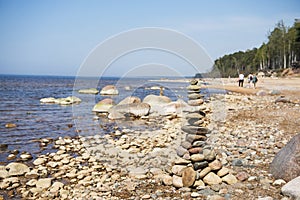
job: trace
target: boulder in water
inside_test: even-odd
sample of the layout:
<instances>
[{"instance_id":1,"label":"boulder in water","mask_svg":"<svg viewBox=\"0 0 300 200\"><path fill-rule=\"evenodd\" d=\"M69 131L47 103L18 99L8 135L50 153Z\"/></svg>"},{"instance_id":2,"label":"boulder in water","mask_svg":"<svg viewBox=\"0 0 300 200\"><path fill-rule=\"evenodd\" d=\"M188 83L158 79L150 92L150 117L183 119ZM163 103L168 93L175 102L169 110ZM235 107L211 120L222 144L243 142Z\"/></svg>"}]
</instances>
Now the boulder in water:
<instances>
[{"instance_id":1,"label":"boulder in water","mask_svg":"<svg viewBox=\"0 0 300 200\"><path fill-rule=\"evenodd\" d=\"M101 95L118 95L119 93L119 92L115 86L113 85L108 85L104 87L103 87L101 91L100 92Z\"/></svg>"},{"instance_id":2,"label":"boulder in water","mask_svg":"<svg viewBox=\"0 0 300 200\"><path fill-rule=\"evenodd\" d=\"M138 97L134 96L131 96L127 97L117 104L120 105L128 104L137 103L141 103L141 99Z\"/></svg>"},{"instance_id":3,"label":"boulder in water","mask_svg":"<svg viewBox=\"0 0 300 200\"><path fill-rule=\"evenodd\" d=\"M286 146L281 149L277 154L273 160L270 166L270 171L273 176L277 179L282 179L288 182L289 181L299 176L300 176L300 134L298 134L292 138L286 145Z\"/></svg>"},{"instance_id":4,"label":"boulder in water","mask_svg":"<svg viewBox=\"0 0 300 200\"><path fill-rule=\"evenodd\" d=\"M146 103L132 103L130 104L124 104L113 106L110 110L109 108L109 113L114 113L114 115L117 113L124 114L122 115L128 114L132 115L135 117L140 117L148 115L150 110L150 105Z\"/></svg>"},{"instance_id":5,"label":"boulder in water","mask_svg":"<svg viewBox=\"0 0 300 200\"><path fill-rule=\"evenodd\" d=\"M94 112L107 113L112 106L115 105L114 101L112 99L108 98L104 99L100 101L94 106L92 111Z\"/></svg>"}]
</instances>

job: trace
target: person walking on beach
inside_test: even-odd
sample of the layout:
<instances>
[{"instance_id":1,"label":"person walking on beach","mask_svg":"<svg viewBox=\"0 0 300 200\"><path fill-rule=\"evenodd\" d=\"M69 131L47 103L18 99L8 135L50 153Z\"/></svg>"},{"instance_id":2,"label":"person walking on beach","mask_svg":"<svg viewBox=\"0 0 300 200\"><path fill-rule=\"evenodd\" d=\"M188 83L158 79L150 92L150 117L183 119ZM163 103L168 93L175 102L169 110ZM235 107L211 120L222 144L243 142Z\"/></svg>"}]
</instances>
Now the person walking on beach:
<instances>
[{"instance_id":1,"label":"person walking on beach","mask_svg":"<svg viewBox=\"0 0 300 200\"><path fill-rule=\"evenodd\" d=\"M252 79L252 81L254 89L256 89L256 84L258 81L258 79L256 75L254 75Z\"/></svg>"},{"instance_id":2,"label":"person walking on beach","mask_svg":"<svg viewBox=\"0 0 300 200\"><path fill-rule=\"evenodd\" d=\"M239 75L239 81L238 79L239 87L243 87L244 79L244 75L245 74L241 73Z\"/></svg>"},{"instance_id":3,"label":"person walking on beach","mask_svg":"<svg viewBox=\"0 0 300 200\"><path fill-rule=\"evenodd\" d=\"M249 87L250 88L252 83L253 75L251 73L248 75L248 79Z\"/></svg>"}]
</instances>

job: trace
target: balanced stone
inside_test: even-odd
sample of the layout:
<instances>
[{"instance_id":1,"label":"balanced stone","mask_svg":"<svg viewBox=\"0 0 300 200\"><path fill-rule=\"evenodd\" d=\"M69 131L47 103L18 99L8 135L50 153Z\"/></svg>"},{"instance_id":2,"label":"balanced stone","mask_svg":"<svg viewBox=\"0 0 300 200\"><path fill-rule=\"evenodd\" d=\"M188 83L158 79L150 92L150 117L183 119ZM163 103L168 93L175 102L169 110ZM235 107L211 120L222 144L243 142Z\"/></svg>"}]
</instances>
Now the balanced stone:
<instances>
[{"instance_id":1,"label":"balanced stone","mask_svg":"<svg viewBox=\"0 0 300 200\"><path fill-rule=\"evenodd\" d=\"M189 153L194 154L201 153L203 150L203 148L199 147L195 147L188 149Z\"/></svg>"},{"instance_id":2,"label":"balanced stone","mask_svg":"<svg viewBox=\"0 0 300 200\"><path fill-rule=\"evenodd\" d=\"M187 90L194 91L199 91L201 88L201 86L197 85L189 85L187 88Z\"/></svg>"},{"instance_id":3,"label":"balanced stone","mask_svg":"<svg viewBox=\"0 0 300 200\"><path fill-rule=\"evenodd\" d=\"M207 167L208 167L208 162L207 161L204 161L200 162L195 162L194 165L193 164L195 170L203 169Z\"/></svg>"},{"instance_id":4,"label":"balanced stone","mask_svg":"<svg viewBox=\"0 0 300 200\"><path fill-rule=\"evenodd\" d=\"M196 179L196 173L192 167L188 167L184 169L182 173L182 182L184 187L189 187L193 185Z\"/></svg>"},{"instance_id":5,"label":"balanced stone","mask_svg":"<svg viewBox=\"0 0 300 200\"><path fill-rule=\"evenodd\" d=\"M204 159L204 155L202 154L193 154L192 156L191 154L191 159L193 162L197 162L205 160Z\"/></svg>"},{"instance_id":6,"label":"balanced stone","mask_svg":"<svg viewBox=\"0 0 300 200\"><path fill-rule=\"evenodd\" d=\"M189 125L184 125L186 126L182 126L182 128L181 128L184 132L192 134L203 135L207 134L208 132L208 128L204 127L201 127Z\"/></svg>"},{"instance_id":7,"label":"balanced stone","mask_svg":"<svg viewBox=\"0 0 300 200\"><path fill-rule=\"evenodd\" d=\"M198 93L191 93L193 94L189 94L188 97L190 99L199 99L203 97L204 96Z\"/></svg>"},{"instance_id":8,"label":"balanced stone","mask_svg":"<svg viewBox=\"0 0 300 200\"><path fill-rule=\"evenodd\" d=\"M188 100L188 104L191 106L199 106L203 104L204 102L204 100L202 99L196 99L194 100Z\"/></svg>"},{"instance_id":9,"label":"balanced stone","mask_svg":"<svg viewBox=\"0 0 300 200\"><path fill-rule=\"evenodd\" d=\"M209 185L213 185L222 183L222 179L214 173L212 172L208 173L203 179L204 183L208 184Z\"/></svg>"},{"instance_id":10,"label":"balanced stone","mask_svg":"<svg viewBox=\"0 0 300 200\"><path fill-rule=\"evenodd\" d=\"M186 149L190 149L192 146L192 144L190 142L184 141L182 143L181 141L181 146Z\"/></svg>"},{"instance_id":11,"label":"balanced stone","mask_svg":"<svg viewBox=\"0 0 300 200\"><path fill-rule=\"evenodd\" d=\"M206 140L206 137L202 135L187 134L186 137L186 141L190 142L191 143L195 142L193 141L199 141L197 140L204 141Z\"/></svg>"}]
</instances>

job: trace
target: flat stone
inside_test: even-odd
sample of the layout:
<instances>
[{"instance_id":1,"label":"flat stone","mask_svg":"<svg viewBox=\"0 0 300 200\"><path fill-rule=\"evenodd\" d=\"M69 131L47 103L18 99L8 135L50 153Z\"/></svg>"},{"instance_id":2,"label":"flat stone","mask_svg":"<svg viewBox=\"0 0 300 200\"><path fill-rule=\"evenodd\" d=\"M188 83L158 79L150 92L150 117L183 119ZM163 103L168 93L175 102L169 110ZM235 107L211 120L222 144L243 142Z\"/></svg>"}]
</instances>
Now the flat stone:
<instances>
[{"instance_id":1,"label":"flat stone","mask_svg":"<svg viewBox=\"0 0 300 200\"><path fill-rule=\"evenodd\" d=\"M190 100L195 99L199 99L203 97L204 96L198 93L193 93L188 95L188 99L192 99Z\"/></svg>"},{"instance_id":2,"label":"flat stone","mask_svg":"<svg viewBox=\"0 0 300 200\"><path fill-rule=\"evenodd\" d=\"M232 185L238 182L235 176L231 174L227 174L226 176L222 177L222 180L227 183L227 184Z\"/></svg>"},{"instance_id":3,"label":"flat stone","mask_svg":"<svg viewBox=\"0 0 300 200\"><path fill-rule=\"evenodd\" d=\"M191 134L202 135L206 135L208 132L208 128L204 127L195 126L189 125L185 125L181 127L182 130L187 133Z\"/></svg>"},{"instance_id":4,"label":"flat stone","mask_svg":"<svg viewBox=\"0 0 300 200\"><path fill-rule=\"evenodd\" d=\"M296 200L299 200L300 198L300 191L299 187L300 183L300 176L298 177L297 177L293 179L283 186L281 189L282 194L286 196L290 197Z\"/></svg>"},{"instance_id":5,"label":"flat stone","mask_svg":"<svg viewBox=\"0 0 300 200\"><path fill-rule=\"evenodd\" d=\"M203 161L205 157L204 156L203 154L194 154L192 155L191 155L190 159L194 162L198 162Z\"/></svg>"},{"instance_id":6,"label":"flat stone","mask_svg":"<svg viewBox=\"0 0 300 200\"><path fill-rule=\"evenodd\" d=\"M189 143L193 143L195 141L204 141L208 138L206 136L200 135L191 134L187 134L186 137L186 141L191 142Z\"/></svg>"},{"instance_id":7,"label":"flat stone","mask_svg":"<svg viewBox=\"0 0 300 200\"><path fill-rule=\"evenodd\" d=\"M32 162L34 163L32 164L36 165L40 165L44 164L47 160L46 158L38 158Z\"/></svg>"},{"instance_id":8,"label":"flat stone","mask_svg":"<svg viewBox=\"0 0 300 200\"><path fill-rule=\"evenodd\" d=\"M179 188L183 187L182 177L181 177L174 175L173 176L173 186Z\"/></svg>"},{"instance_id":9,"label":"flat stone","mask_svg":"<svg viewBox=\"0 0 300 200\"><path fill-rule=\"evenodd\" d=\"M77 92L79 93L86 94L95 94L95 95L99 93L99 92L100 91L95 88L88 88L86 89L81 89Z\"/></svg>"},{"instance_id":10,"label":"flat stone","mask_svg":"<svg viewBox=\"0 0 300 200\"><path fill-rule=\"evenodd\" d=\"M202 99L195 99L191 100L188 100L188 103L187 101L188 105L193 106L199 106L203 104L204 102L204 100Z\"/></svg>"},{"instance_id":11,"label":"flat stone","mask_svg":"<svg viewBox=\"0 0 300 200\"><path fill-rule=\"evenodd\" d=\"M197 154L202 152L203 150L203 148L201 147L192 147L194 148L190 148L189 151L188 149L189 153L193 154Z\"/></svg>"},{"instance_id":12,"label":"flat stone","mask_svg":"<svg viewBox=\"0 0 300 200\"><path fill-rule=\"evenodd\" d=\"M222 183L222 179L214 173L213 172L209 172L203 179L204 183L205 183L209 185L213 185Z\"/></svg>"},{"instance_id":13,"label":"flat stone","mask_svg":"<svg viewBox=\"0 0 300 200\"><path fill-rule=\"evenodd\" d=\"M203 155L205 156L205 160L211 161L215 159L216 158L216 154L214 150L206 149L203 150Z\"/></svg>"},{"instance_id":14,"label":"flat stone","mask_svg":"<svg viewBox=\"0 0 300 200\"><path fill-rule=\"evenodd\" d=\"M189 153L187 149L186 149L181 146L179 146L176 150L177 155L181 157L187 153Z\"/></svg>"},{"instance_id":15,"label":"flat stone","mask_svg":"<svg viewBox=\"0 0 300 200\"><path fill-rule=\"evenodd\" d=\"M192 146L192 144L190 142L184 141L182 143L181 141L181 146L186 149L190 149Z\"/></svg>"},{"instance_id":16,"label":"flat stone","mask_svg":"<svg viewBox=\"0 0 300 200\"><path fill-rule=\"evenodd\" d=\"M180 165L186 165L192 162L189 160L187 160L182 158L178 158L175 160L175 164Z\"/></svg>"},{"instance_id":17,"label":"flat stone","mask_svg":"<svg viewBox=\"0 0 300 200\"><path fill-rule=\"evenodd\" d=\"M172 185L173 183L173 178L172 177L168 175L164 175L162 180L165 185Z\"/></svg>"},{"instance_id":18,"label":"flat stone","mask_svg":"<svg viewBox=\"0 0 300 200\"><path fill-rule=\"evenodd\" d=\"M9 174L5 167L6 166L0 166L0 178L4 179L10 176L9 175Z\"/></svg>"},{"instance_id":19,"label":"flat stone","mask_svg":"<svg viewBox=\"0 0 300 200\"><path fill-rule=\"evenodd\" d=\"M183 169L187 168L186 167L185 165L174 165L172 168L172 173L178 176L182 176L182 173Z\"/></svg>"},{"instance_id":20,"label":"flat stone","mask_svg":"<svg viewBox=\"0 0 300 200\"><path fill-rule=\"evenodd\" d=\"M201 86L197 85L189 85L187 88L187 90L197 91L201 89Z\"/></svg>"},{"instance_id":21,"label":"flat stone","mask_svg":"<svg viewBox=\"0 0 300 200\"><path fill-rule=\"evenodd\" d=\"M49 178L43 178L39 179L36 183L36 187L39 188L43 189L48 188L51 186L51 180L53 179Z\"/></svg>"},{"instance_id":22,"label":"flat stone","mask_svg":"<svg viewBox=\"0 0 300 200\"><path fill-rule=\"evenodd\" d=\"M209 166L213 171L218 170L222 168L222 163L218 160L214 160L213 162L209 163Z\"/></svg>"},{"instance_id":23,"label":"flat stone","mask_svg":"<svg viewBox=\"0 0 300 200\"><path fill-rule=\"evenodd\" d=\"M208 174L210 171L211 173L211 168L209 167L208 167L204 168L204 169L200 171L199 176L201 178L202 178Z\"/></svg>"},{"instance_id":24,"label":"flat stone","mask_svg":"<svg viewBox=\"0 0 300 200\"><path fill-rule=\"evenodd\" d=\"M192 167L188 167L184 169L183 168L182 175L182 182L184 187L189 187L193 185L196 179L196 173Z\"/></svg>"},{"instance_id":25,"label":"flat stone","mask_svg":"<svg viewBox=\"0 0 300 200\"><path fill-rule=\"evenodd\" d=\"M221 177L222 177L228 174L229 173L229 169L225 167L222 167L217 173L218 176Z\"/></svg>"},{"instance_id":26,"label":"flat stone","mask_svg":"<svg viewBox=\"0 0 300 200\"><path fill-rule=\"evenodd\" d=\"M27 165L20 163L16 163L15 162L8 164L6 167L6 169L9 169L8 174L9 172L9 176L14 176L23 175L31 170L29 168Z\"/></svg>"},{"instance_id":27,"label":"flat stone","mask_svg":"<svg viewBox=\"0 0 300 200\"><path fill-rule=\"evenodd\" d=\"M203 169L207 167L208 167L208 162L207 161L203 161L201 162L195 162L193 165L195 170Z\"/></svg>"},{"instance_id":28,"label":"flat stone","mask_svg":"<svg viewBox=\"0 0 300 200\"><path fill-rule=\"evenodd\" d=\"M200 187L198 186L202 187L206 185L205 184L203 181L199 179L200 180L196 180L193 186L196 187Z\"/></svg>"}]
</instances>

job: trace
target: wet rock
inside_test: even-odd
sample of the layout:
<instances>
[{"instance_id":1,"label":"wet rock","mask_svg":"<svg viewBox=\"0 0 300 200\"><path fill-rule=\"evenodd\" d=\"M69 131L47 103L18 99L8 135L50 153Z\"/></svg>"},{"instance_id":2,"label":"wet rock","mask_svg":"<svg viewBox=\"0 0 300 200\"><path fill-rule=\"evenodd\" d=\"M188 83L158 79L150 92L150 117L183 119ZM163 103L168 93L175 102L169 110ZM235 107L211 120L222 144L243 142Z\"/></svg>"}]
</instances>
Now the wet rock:
<instances>
[{"instance_id":1,"label":"wet rock","mask_svg":"<svg viewBox=\"0 0 300 200\"><path fill-rule=\"evenodd\" d=\"M105 98L107 99L104 99L100 101L94 106L92 111L94 112L107 113L111 107L115 104L113 100L109 98Z\"/></svg>"},{"instance_id":2,"label":"wet rock","mask_svg":"<svg viewBox=\"0 0 300 200\"><path fill-rule=\"evenodd\" d=\"M0 144L0 151L4 151L7 150L8 146L7 144Z\"/></svg>"},{"instance_id":3,"label":"wet rock","mask_svg":"<svg viewBox=\"0 0 300 200\"><path fill-rule=\"evenodd\" d=\"M16 124L12 123L8 123L4 126L7 128L16 128L18 126Z\"/></svg>"},{"instance_id":4,"label":"wet rock","mask_svg":"<svg viewBox=\"0 0 300 200\"><path fill-rule=\"evenodd\" d=\"M57 102L56 98L50 97L46 97L48 98L44 98L40 99L40 102L43 103L48 103L46 104L50 103L48 104L53 104Z\"/></svg>"},{"instance_id":5,"label":"wet rock","mask_svg":"<svg viewBox=\"0 0 300 200\"><path fill-rule=\"evenodd\" d=\"M232 185L238 182L237 181L237 180L235 176L231 174L228 174L222 178L223 181L230 185Z\"/></svg>"},{"instance_id":6,"label":"wet rock","mask_svg":"<svg viewBox=\"0 0 300 200\"><path fill-rule=\"evenodd\" d=\"M182 182L184 187L189 187L193 185L196 179L196 173L192 167L188 167L184 169L183 168L182 175Z\"/></svg>"},{"instance_id":7,"label":"wet rock","mask_svg":"<svg viewBox=\"0 0 300 200\"><path fill-rule=\"evenodd\" d=\"M173 186L177 187L178 188L182 188L183 186L182 177L181 177L174 175L173 176Z\"/></svg>"},{"instance_id":8,"label":"wet rock","mask_svg":"<svg viewBox=\"0 0 300 200\"><path fill-rule=\"evenodd\" d=\"M23 175L31 170L29 168L27 165L20 163L16 163L15 162L8 164L6 167L6 169L8 169L9 176L14 176Z\"/></svg>"},{"instance_id":9,"label":"wet rock","mask_svg":"<svg viewBox=\"0 0 300 200\"><path fill-rule=\"evenodd\" d=\"M108 85L104 87L103 87L101 91L100 90L100 95L118 95L119 93L119 92L115 86L113 85Z\"/></svg>"},{"instance_id":10,"label":"wet rock","mask_svg":"<svg viewBox=\"0 0 300 200\"><path fill-rule=\"evenodd\" d=\"M14 154L10 154L7 156L7 160L12 160L16 158L16 155Z\"/></svg>"},{"instance_id":11,"label":"wet rock","mask_svg":"<svg viewBox=\"0 0 300 200\"><path fill-rule=\"evenodd\" d=\"M79 103L81 102L81 99L77 97L73 96L68 96L70 97L63 98L59 98L55 100L56 105L57 104L64 105L69 105Z\"/></svg>"},{"instance_id":12,"label":"wet rock","mask_svg":"<svg viewBox=\"0 0 300 200\"><path fill-rule=\"evenodd\" d=\"M211 185L220 184L222 181L222 179L214 173L212 172L208 173L203 179L204 183L209 184L207 185Z\"/></svg>"},{"instance_id":13,"label":"wet rock","mask_svg":"<svg viewBox=\"0 0 300 200\"><path fill-rule=\"evenodd\" d=\"M299 187L300 183L300 176L298 177L297 177L293 179L283 186L281 189L282 194L286 196L290 197L296 200L299 200L300 198L300 191Z\"/></svg>"},{"instance_id":14,"label":"wet rock","mask_svg":"<svg viewBox=\"0 0 300 200\"><path fill-rule=\"evenodd\" d=\"M99 93L99 89L98 91L96 88L89 88L85 89L81 89L77 92L84 94L95 94L95 95Z\"/></svg>"},{"instance_id":15,"label":"wet rock","mask_svg":"<svg viewBox=\"0 0 300 200\"><path fill-rule=\"evenodd\" d=\"M300 134L298 134L292 138L286 145L284 148L279 151L273 160L270 166L270 171L273 176L277 179L282 179L286 181L290 181L290 180L299 176L300 176Z\"/></svg>"},{"instance_id":16,"label":"wet rock","mask_svg":"<svg viewBox=\"0 0 300 200\"><path fill-rule=\"evenodd\" d=\"M189 125L185 125L184 127L183 125L181 129L185 132L190 134L203 135L207 134L208 133L208 129L205 127L201 127Z\"/></svg>"}]
</instances>

